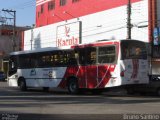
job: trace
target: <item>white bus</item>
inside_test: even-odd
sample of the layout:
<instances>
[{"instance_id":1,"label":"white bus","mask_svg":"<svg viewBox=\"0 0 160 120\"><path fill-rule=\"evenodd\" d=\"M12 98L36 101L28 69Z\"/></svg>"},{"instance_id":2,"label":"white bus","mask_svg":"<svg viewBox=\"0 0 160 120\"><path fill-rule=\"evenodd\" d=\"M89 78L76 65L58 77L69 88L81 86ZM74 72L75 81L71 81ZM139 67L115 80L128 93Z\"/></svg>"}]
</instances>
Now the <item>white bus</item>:
<instances>
[{"instance_id":1,"label":"white bus","mask_svg":"<svg viewBox=\"0 0 160 120\"><path fill-rule=\"evenodd\" d=\"M137 40L105 40L97 42L88 44L82 44L68 47L68 48L59 47L49 48L43 48L38 50L24 51L14 52L10 54L9 66L9 76L8 78L9 86L14 86L18 87L19 86L21 90L25 90L30 87L41 87L47 90L54 87L67 88L70 93L74 94L78 93L80 89L84 88L85 89L90 89L95 90L115 87L122 86L127 86L145 84L149 82L148 72L148 68L147 51L145 43Z\"/></svg>"}]
</instances>

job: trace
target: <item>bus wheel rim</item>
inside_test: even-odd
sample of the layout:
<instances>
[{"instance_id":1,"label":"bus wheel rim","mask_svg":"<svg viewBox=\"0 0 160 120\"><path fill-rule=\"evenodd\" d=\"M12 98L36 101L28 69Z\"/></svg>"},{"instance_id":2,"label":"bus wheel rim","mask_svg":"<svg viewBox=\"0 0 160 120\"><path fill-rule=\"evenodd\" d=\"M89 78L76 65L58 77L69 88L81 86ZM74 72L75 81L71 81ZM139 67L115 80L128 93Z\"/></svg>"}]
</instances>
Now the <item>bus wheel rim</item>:
<instances>
[{"instance_id":1,"label":"bus wheel rim","mask_svg":"<svg viewBox=\"0 0 160 120\"><path fill-rule=\"evenodd\" d=\"M77 88L77 85L75 83L71 83L70 86L70 90L71 92L75 92Z\"/></svg>"}]
</instances>

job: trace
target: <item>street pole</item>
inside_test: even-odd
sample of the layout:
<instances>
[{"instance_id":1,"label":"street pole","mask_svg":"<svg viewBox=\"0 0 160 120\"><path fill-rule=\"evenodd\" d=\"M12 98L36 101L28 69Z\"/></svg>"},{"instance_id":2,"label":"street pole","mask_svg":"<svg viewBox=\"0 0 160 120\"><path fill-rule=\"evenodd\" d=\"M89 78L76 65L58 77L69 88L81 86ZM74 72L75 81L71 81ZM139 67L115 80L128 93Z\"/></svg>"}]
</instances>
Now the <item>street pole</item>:
<instances>
[{"instance_id":1,"label":"street pole","mask_svg":"<svg viewBox=\"0 0 160 120\"><path fill-rule=\"evenodd\" d=\"M16 38L15 40L16 32L15 34L16 28L16 11L12 10L4 9L1 10L5 12L6 12L12 16L14 18L9 18L14 20L12 21L14 22L13 25L13 40L12 38L13 44L13 51L16 51L16 46L17 48L16 42Z\"/></svg>"},{"instance_id":2,"label":"street pole","mask_svg":"<svg viewBox=\"0 0 160 120\"><path fill-rule=\"evenodd\" d=\"M33 23L31 31L31 51L33 48L33 44L34 36L34 31L33 30L35 26Z\"/></svg>"},{"instance_id":3,"label":"street pole","mask_svg":"<svg viewBox=\"0 0 160 120\"><path fill-rule=\"evenodd\" d=\"M131 39L131 31L132 27L131 22L131 0L128 0L127 11L127 39Z\"/></svg>"},{"instance_id":4,"label":"street pole","mask_svg":"<svg viewBox=\"0 0 160 120\"><path fill-rule=\"evenodd\" d=\"M15 30L16 32L15 28L16 30L16 11L13 11L14 15L14 21L13 34L13 51L16 51L17 44L16 46L16 41L15 36L16 38Z\"/></svg>"}]
</instances>

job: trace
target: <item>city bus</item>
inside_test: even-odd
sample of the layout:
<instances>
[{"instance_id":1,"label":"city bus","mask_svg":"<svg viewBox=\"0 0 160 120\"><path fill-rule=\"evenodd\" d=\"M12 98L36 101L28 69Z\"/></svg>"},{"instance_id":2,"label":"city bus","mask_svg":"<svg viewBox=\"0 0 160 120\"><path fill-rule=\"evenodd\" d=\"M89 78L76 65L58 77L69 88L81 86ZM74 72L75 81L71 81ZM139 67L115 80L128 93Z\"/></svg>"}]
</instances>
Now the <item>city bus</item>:
<instances>
[{"instance_id":1,"label":"city bus","mask_svg":"<svg viewBox=\"0 0 160 120\"><path fill-rule=\"evenodd\" d=\"M82 89L94 90L94 91L107 88L112 88L122 86L127 86L145 84L149 83L148 73L148 69L147 50L146 45L144 42L136 40L101 40L96 42L76 45L65 47L57 47L43 48L35 50L22 51L14 52L10 54L9 63L9 73L8 80L9 86L13 86L18 87L22 90L27 90L27 88L40 87L45 90L49 90L49 88L61 88L68 89L69 93L76 94Z\"/></svg>"}]
</instances>

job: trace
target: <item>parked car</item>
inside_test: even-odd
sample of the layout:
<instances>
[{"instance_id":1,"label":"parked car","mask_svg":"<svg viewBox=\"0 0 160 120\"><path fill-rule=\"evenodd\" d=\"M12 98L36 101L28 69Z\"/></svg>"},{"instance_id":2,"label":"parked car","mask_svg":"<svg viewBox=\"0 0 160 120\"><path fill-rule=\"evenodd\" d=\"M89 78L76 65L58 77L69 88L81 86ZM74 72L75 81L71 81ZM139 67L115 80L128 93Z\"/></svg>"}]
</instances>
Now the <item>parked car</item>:
<instances>
[{"instance_id":1,"label":"parked car","mask_svg":"<svg viewBox=\"0 0 160 120\"><path fill-rule=\"evenodd\" d=\"M5 81L6 77L5 73L2 71L0 71L0 81Z\"/></svg>"}]
</instances>

